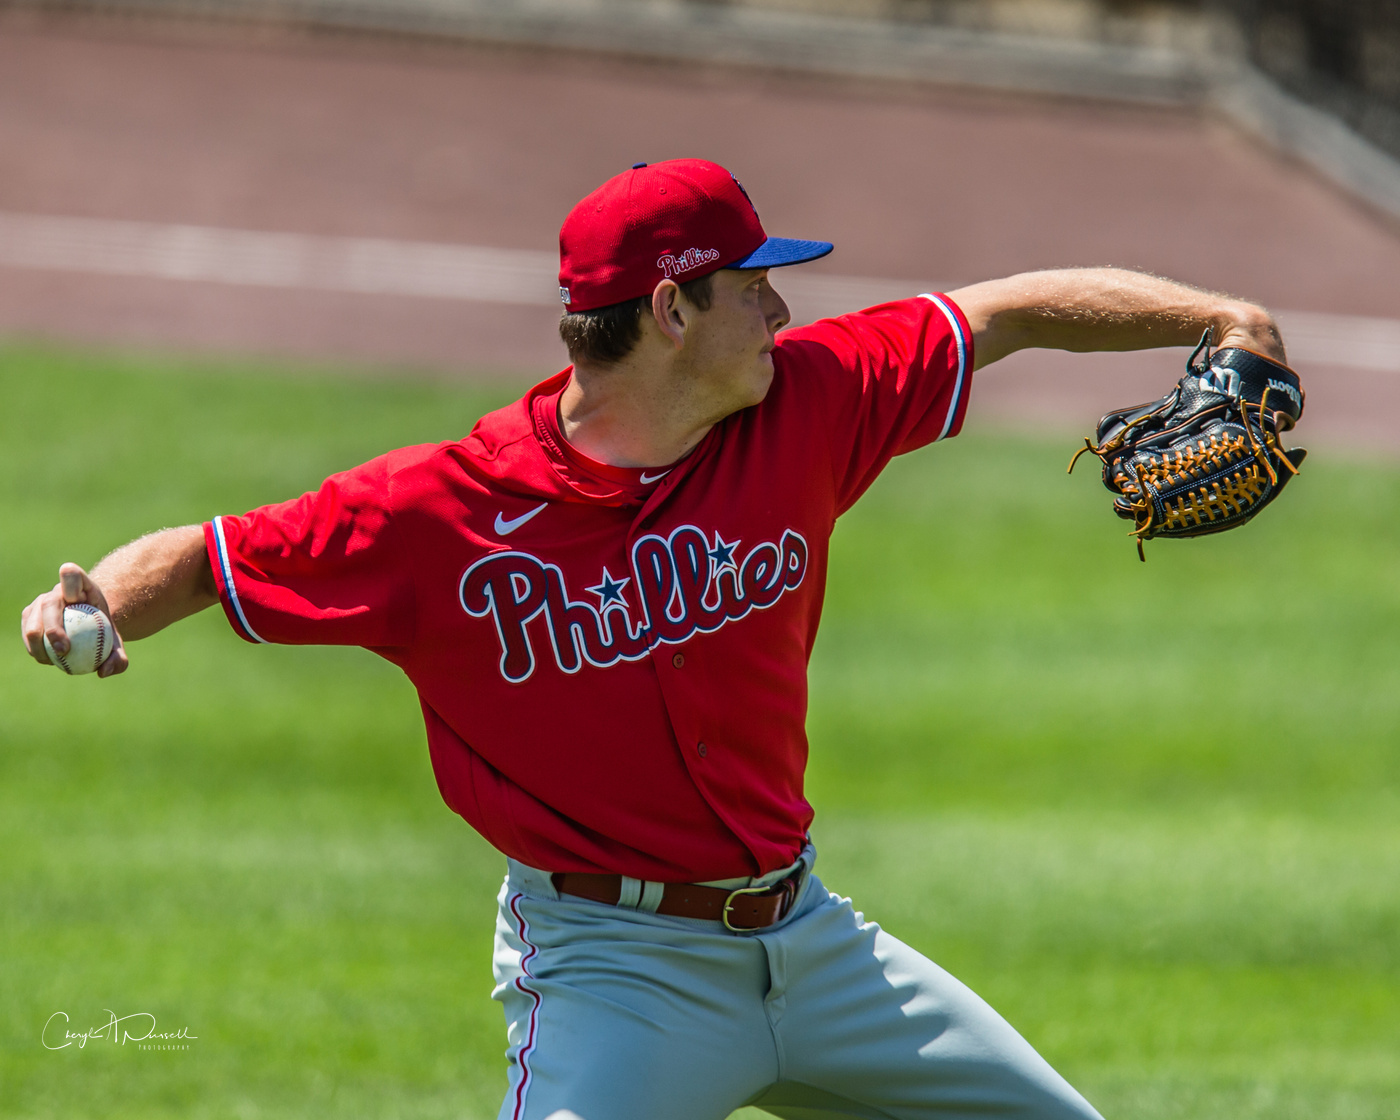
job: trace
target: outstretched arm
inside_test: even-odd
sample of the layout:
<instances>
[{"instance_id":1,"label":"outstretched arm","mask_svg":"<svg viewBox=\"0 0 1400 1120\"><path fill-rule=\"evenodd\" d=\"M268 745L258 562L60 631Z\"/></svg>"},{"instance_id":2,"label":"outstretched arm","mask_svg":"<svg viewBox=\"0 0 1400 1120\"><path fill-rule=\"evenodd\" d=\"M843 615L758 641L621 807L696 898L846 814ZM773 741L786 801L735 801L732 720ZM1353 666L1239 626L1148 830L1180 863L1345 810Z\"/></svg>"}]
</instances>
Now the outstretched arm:
<instances>
[{"instance_id":1,"label":"outstretched arm","mask_svg":"<svg viewBox=\"0 0 1400 1120\"><path fill-rule=\"evenodd\" d=\"M1214 347L1241 347L1286 364L1286 356L1278 329L1269 313L1256 305L1154 276L1115 268L1087 268L1041 271L975 284L947 294L963 310L973 331L976 368L981 368L1023 348L1046 348L1073 351L1121 351L1196 344L1206 327L1211 327Z\"/></svg>"},{"instance_id":2,"label":"outstretched arm","mask_svg":"<svg viewBox=\"0 0 1400 1120\"><path fill-rule=\"evenodd\" d=\"M125 671L128 662L122 639L141 639L219 601L200 525L156 531L116 550L100 562L90 576L74 563L61 565L59 583L51 590L37 597L22 613L22 635L29 654L42 664L50 663L42 643L46 634L56 650L66 653L69 643L63 628L63 610L67 604L88 602L109 614L118 632L118 643L98 673L104 677Z\"/></svg>"}]
</instances>

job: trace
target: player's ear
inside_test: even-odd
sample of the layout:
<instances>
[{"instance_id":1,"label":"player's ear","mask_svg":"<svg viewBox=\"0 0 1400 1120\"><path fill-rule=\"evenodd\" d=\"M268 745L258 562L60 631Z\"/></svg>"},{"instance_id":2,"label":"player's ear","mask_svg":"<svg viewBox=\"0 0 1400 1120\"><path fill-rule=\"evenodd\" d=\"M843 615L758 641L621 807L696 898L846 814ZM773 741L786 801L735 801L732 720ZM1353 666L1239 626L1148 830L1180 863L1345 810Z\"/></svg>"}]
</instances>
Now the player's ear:
<instances>
[{"instance_id":1,"label":"player's ear","mask_svg":"<svg viewBox=\"0 0 1400 1120\"><path fill-rule=\"evenodd\" d=\"M662 279L653 291L651 308L653 317L659 329L673 344L677 350L682 349L685 341L686 330L689 324L689 310L681 295L679 287L672 279Z\"/></svg>"}]
</instances>

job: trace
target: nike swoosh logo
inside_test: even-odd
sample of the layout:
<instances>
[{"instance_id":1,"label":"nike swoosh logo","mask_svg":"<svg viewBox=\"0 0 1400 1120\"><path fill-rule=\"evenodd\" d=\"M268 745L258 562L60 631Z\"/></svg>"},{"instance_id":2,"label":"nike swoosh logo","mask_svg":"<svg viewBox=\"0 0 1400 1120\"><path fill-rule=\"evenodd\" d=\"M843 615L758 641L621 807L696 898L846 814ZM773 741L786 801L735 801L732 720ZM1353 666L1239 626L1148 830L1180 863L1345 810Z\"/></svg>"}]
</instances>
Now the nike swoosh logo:
<instances>
[{"instance_id":1,"label":"nike swoosh logo","mask_svg":"<svg viewBox=\"0 0 1400 1120\"><path fill-rule=\"evenodd\" d=\"M640 482L645 485L659 480L669 473L672 468L670 468L653 475L649 475L644 471L640 474Z\"/></svg>"},{"instance_id":2,"label":"nike swoosh logo","mask_svg":"<svg viewBox=\"0 0 1400 1120\"><path fill-rule=\"evenodd\" d=\"M549 503L545 502L516 518L508 520L503 517L502 513L498 512L495 519L495 531L502 536L510 534L544 510Z\"/></svg>"}]
</instances>

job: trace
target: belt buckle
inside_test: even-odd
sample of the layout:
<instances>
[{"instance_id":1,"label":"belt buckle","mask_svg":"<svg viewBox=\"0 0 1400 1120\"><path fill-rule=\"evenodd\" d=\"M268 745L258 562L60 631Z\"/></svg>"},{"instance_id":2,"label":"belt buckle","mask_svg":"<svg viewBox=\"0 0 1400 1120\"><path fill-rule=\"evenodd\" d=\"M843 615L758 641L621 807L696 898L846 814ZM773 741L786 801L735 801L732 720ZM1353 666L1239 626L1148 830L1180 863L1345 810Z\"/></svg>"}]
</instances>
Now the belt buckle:
<instances>
[{"instance_id":1,"label":"belt buckle","mask_svg":"<svg viewBox=\"0 0 1400 1120\"><path fill-rule=\"evenodd\" d=\"M733 908L734 900L741 895L759 895L767 893L774 888L770 886L737 888L729 893L722 909L721 920L724 927L731 932L748 932L757 927L737 927L730 923L729 915Z\"/></svg>"},{"instance_id":2,"label":"belt buckle","mask_svg":"<svg viewBox=\"0 0 1400 1120\"><path fill-rule=\"evenodd\" d=\"M738 888L729 893L722 908L721 919L724 928L732 932L751 932L755 929L766 928L761 926L751 927L741 927L731 924L729 917L736 897L743 895L765 895L780 892L784 897L784 904L780 906L778 918L782 919L791 906L795 891L794 880L790 877L766 886Z\"/></svg>"}]
</instances>

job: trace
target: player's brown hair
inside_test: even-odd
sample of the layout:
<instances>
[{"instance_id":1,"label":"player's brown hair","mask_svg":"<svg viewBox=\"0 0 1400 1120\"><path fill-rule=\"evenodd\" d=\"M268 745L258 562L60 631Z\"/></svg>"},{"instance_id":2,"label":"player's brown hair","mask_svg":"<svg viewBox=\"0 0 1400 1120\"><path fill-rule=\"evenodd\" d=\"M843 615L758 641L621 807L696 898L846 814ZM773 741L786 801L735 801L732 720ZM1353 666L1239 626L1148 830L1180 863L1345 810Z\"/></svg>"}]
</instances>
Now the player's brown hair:
<instances>
[{"instance_id":1,"label":"player's brown hair","mask_svg":"<svg viewBox=\"0 0 1400 1120\"><path fill-rule=\"evenodd\" d=\"M573 362L585 361L591 364L613 364L625 358L641 338L641 314L651 305L651 296L647 295L586 312L564 313L559 324L559 333ZM679 288L689 301L702 311L710 310L713 296L713 272L704 276L680 284Z\"/></svg>"}]
</instances>

